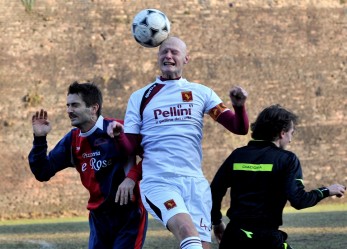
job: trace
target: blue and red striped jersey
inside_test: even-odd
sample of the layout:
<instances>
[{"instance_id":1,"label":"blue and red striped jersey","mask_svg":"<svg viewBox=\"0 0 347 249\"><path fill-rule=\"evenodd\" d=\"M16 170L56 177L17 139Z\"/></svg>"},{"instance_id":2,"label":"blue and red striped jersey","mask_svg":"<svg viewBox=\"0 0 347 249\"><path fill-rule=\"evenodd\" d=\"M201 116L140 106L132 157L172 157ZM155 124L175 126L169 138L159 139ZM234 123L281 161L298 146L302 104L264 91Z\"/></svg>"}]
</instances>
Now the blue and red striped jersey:
<instances>
[{"instance_id":1,"label":"blue and red striped jersey","mask_svg":"<svg viewBox=\"0 0 347 249\"><path fill-rule=\"evenodd\" d=\"M92 210L96 209L102 205L106 205L110 203L114 204L115 196L118 186L124 179L128 171L135 163L135 157L128 157L119 145L116 139L110 138L107 133L107 127L109 123L115 120L123 124L122 120L111 119L100 116L95 125L90 131L83 133L78 128L74 128L63 137L51 151L47 154L48 147L46 137L34 137L33 146L29 154L29 163L32 172L38 181L47 181L58 172L69 167L74 167L79 172L82 184L90 192L90 197L87 205L87 209Z\"/></svg>"}]
</instances>

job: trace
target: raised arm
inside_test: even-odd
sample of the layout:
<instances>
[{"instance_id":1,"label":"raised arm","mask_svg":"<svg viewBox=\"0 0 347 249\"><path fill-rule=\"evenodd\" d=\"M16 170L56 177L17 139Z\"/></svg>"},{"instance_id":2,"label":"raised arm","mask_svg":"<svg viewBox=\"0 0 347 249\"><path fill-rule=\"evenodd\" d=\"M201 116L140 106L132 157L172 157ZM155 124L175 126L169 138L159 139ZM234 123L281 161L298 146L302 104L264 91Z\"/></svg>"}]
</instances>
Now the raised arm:
<instances>
[{"instance_id":1,"label":"raised arm","mask_svg":"<svg viewBox=\"0 0 347 249\"><path fill-rule=\"evenodd\" d=\"M48 149L46 137L51 130L51 126L48 120L48 116L46 110L40 109L42 110L36 112L32 117L32 123L34 139L33 142L33 146L28 156L29 165L31 170L35 177L39 181L47 181L59 171L67 167L72 166L70 158L70 152L68 144L70 144L70 136L66 135L54 148L47 156L47 149Z\"/></svg>"},{"instance_id":2,"label":"raised arm","mask_svg":"<svg viewBox=\"0 0 347 249\"><path fill-rule=\"evenodd\" d=\"M219 115L216 121L221 124L227 129L232 132L239 135L247 135L249 127L249 123L248 116L246 111L245 104L248 94L243 88L236 86L231 89L229 95L234 109L234 113L230 110L226 110Z\"/></svg>"},{"instance_id":3,"label":"raised arm","mask_svg":"<svg viewBox=\"0 0 347 249\"><path fill-rule=\"evenodd\" d=\"M109 136L116 139L121 147L121 148L126 154L127 155L131 155L136 154L138 148L140 144L141 139L140 135L136 134L125 134L124 132L124 128L122 124L116 121L114 121L109 124L107 128L107 132Z\"/></svg>"}]
</instances>

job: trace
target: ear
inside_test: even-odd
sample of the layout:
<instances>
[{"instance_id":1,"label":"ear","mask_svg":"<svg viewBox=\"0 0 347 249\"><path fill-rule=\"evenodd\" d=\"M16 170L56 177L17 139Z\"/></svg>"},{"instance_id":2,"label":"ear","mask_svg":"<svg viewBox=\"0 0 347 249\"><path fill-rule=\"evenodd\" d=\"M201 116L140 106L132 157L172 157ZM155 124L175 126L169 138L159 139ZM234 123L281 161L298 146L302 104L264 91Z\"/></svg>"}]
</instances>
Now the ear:
<instances>
[{"instance_id":1,"label":"ear","mask_svg":"<svg viewBox=\"0 0 347 249\"><path fill-rule=\"evenodd\" d=\"M95 114L96 115L99 109L99 104L96 103L96 104L91 105L90 109L91 108L92 115L93 114Z\"/></svg>"},{"instance_id":2,"label":"ear","mask_svg":"<svg viewBox=\"0 0 347 249\"><path fill-rule=\"evenodd\" d=\"M186 55L184 59L184 64L187 64L188 63L190 59L189 55Z\"/></svg>"},{"instance_id":3,"label":"ear","mask_svg":"<svg viewBox=\"0 0 347 249\"><path fill-rule=\"evenodd\" d=\"M286 132L282 130L279 135L279 139L282 139L284 136Z\"/></svg>"}]
</instances>

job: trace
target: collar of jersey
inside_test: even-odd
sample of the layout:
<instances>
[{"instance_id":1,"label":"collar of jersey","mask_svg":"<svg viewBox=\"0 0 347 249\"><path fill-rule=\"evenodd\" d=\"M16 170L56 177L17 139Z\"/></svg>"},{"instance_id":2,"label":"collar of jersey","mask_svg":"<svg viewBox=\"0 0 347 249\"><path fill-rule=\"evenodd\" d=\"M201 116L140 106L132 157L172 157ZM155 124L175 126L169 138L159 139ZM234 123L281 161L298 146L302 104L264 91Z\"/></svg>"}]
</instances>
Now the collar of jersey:
<instances>
[{"instance_id":1,"label":"collar of jersey","mask_svg":"<svg viewBox=\"0 0 347 249\"><path fill-rule=\"evenodd\" d=\"M183 77L174 78L176 79L168 79L164 78L161 76L158 78L163 82L171 80L179 80Z\"/></svg>"},{"instance_id":2,"label":"collar of jersey","mask_svg":"<svg viewBox=\"0 0 347 249\"><path fill-rule=\"evenodd\" d=\"M84 133L82 132L80 132L80 136L82 137L86 137L92 134L95 130L99 128L100 129L104 128L103 127L103 119L104 119L102 115L100 115L97 121L93 127L88 131Z\"/></svg>"}]
</instances>

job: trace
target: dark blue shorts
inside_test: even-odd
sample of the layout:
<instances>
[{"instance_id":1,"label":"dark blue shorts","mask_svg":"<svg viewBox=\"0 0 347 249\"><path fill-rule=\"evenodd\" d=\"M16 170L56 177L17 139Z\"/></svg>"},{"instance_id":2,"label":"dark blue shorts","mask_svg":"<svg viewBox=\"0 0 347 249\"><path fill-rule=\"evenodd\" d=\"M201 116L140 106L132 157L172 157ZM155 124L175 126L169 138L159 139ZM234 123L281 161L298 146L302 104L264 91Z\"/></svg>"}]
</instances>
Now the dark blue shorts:
<instances>
[{"instance_id":1,"label":"dark blue shorts","mask_svg":"<svg viewBox=\"0 0 347 249\"><path fill-rule=\"evenodd\" d=\"M141 249L145 239L148 220L148 216L146 211L142 205L139 206L132 202L122 206L114 206L110 208L99 210L91 210L89 216L90 235L89 240L89 249Z\"/></svg>"}]
</instances>

